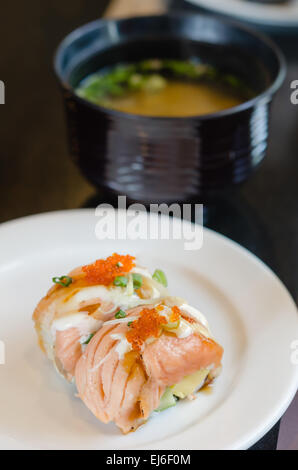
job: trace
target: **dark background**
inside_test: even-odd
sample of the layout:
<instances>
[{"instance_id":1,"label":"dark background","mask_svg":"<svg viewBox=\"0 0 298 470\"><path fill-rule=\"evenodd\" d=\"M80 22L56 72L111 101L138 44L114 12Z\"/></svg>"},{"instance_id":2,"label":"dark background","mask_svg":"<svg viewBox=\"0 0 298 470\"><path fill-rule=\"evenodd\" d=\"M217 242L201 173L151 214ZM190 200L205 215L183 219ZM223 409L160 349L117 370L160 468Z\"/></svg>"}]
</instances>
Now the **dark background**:
<instances>
[{"instance_id":1,"label":"dark background","mask_svg":"<svg viewBox=\"0 0 298 470\"><path fill-rule=\"evenodd\" d=\"M64 112L58 85L52 69L52 58L55 49L64 36L77 26L101 16L109 0L74 0L67 2L59 0L6 1L1 7L0 24L0 80L4 81L6 88L6 104L0 107L0 223L18 217L40 212L81 207L95 204L99 197L94 197L95 191L83 178L68 157ZM297 250L298 228L298 107L290 103L290 82L298 78L298 33L285 36L273 35L287 56L288 70L286 79L273 104L269 148L267 158L251 179L231 194L225 194L218 204L208 211L207 225L244 245L267 263L278 275L286 285L296 300L298 292L298 261ZM275 448L278 429L277 425L272 432L255 447L269 449ZM185 7L184 1L174 0L171 8Z\"/></svg>"},{"instance_id":2,"label":"dark background","mask_svg":"<svg viewBox=\"0 0 298 470\"><path fill-rule=\"evenodd\" d=\"M52 59L55 49L62 38L74 28L101 15L108 1L82 0L65 1L61 0L31 0L25 1L7 2L1 7L0 24L0 78L6 84L6 104L0 107L0 195L0 222L13 218L44 211L79 207L94 190L84 180L68 158L68 153L62 103L57 82L53 72Z\"/></svg>"}]
</instances>

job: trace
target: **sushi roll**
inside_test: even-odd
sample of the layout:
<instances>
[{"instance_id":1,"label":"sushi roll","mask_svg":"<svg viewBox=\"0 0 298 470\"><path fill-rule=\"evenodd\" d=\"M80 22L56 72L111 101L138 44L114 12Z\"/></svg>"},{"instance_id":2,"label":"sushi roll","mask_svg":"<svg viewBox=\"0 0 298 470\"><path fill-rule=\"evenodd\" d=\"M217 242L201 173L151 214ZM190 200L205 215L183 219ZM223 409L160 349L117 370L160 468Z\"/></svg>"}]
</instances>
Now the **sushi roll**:
<instances>
[{"instance_id":1,"label":"sushi roll","mask_svg":"<svg viewBox=\"0 0 298 470\"><path fill-rule=\"evenodd\" d=\"M167 282L164 273L157 269L152 276L146 268L138 267L134 256L114 254L105 259L100 259L89 265L78 267L66 275L53 278L53 285L45 296L38 304L33 315L36 330L41 348L53 363L57 370L67 381L73 381L76 365L94 334L101 328L104 323L112 318L121 320L122 313L135 307L159 301L168 295L166 287Z\"/></svg>"},{"instance_id":2,"label":"sushi roll","mask_svg":"<svg viewBox=\"0 0 298 470\"><path fill-rule=\"evenodd\" d=\"M150 305L140 306L125 310L120 318L116 318L106 321L93 337L77 362L75 369L75 380L79 396L92 413L103 423L114 421L124 434L134 431L148 419L153 411L161 411L176 404L178 399L195 398L195 393L206 384L211 382L220 374L223 349L213 338L205 317L197 310L179 298L167 297Z\"/></svg>"}]
</instances>

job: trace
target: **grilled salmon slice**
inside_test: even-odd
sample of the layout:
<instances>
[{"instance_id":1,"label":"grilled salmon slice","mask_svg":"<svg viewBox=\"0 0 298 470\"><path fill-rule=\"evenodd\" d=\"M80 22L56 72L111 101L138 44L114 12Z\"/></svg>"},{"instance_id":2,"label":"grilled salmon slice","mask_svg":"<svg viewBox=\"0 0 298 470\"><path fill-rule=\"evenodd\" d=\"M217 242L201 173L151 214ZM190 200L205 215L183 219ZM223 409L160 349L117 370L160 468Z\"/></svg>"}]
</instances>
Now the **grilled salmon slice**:
<instances>
[{"instance_id":1,"label":"grilled salmon slice","mask_svg":"<svg viewBox=\"0 0 298 470\"><path fill-rule=\"evenodd\" d=\"M141 412L138 398L147 379L145 371L138 355L129 350L129 346L125 339L125 335L128 330L127 324L120 323L114 325L104 324L91 340L82 356L77 363L75 371L75 379L79 396L96 417L105 423L115 421L124 433L134 430L144 421ZM134 317L143 307L138 307L130 310L128 317ZM121 341L126 348L122 352L118 348Z\"/></svg>"},{"instance_id":2,"label":"grilled salmon slice","mask_svg":"<svg viewBox=\"0 0 298 470\"><path fill-rule=\"evenodd\" d=\"M134 274L142 278L142 287L136 290L128 290L113 284L108 285L89 279L83 270L92 264L72 270L67 276L55 278L58 284L53 285L44 297L39 302L33 314L34 321L40 347L53 362L60 373L69 381L73 380L76 363L83 353L84 345L88 338L98 330L103 323L114 317L116 312L122 308L129 308L139 304L146 303L149 297L160 298L164 289L159 290L154 287L154 282L151 275L147 269L136 266L132 267ZM59 284L63 277L71 281L67 286ZM132 274L129 274L131 282L133 288ZM111 258L115 255L117 259L122 256L114 254ZM118 262L117 266L123 264Z\"/></svg>"},{"instance_id":3,"label":"grilled salmon slice","mask_svg":"<svg viewBox=\"0 0 298 470\"><path fill-rule=\"evenodd\" d=\"M185 376L190 375L201 369L205 369L213 365L213 369L217 369L220 365L223 352L223 348L211 338L207 338L197 333L195 333L183 338L179 338L173 335L163 334L154 342L146 346L142 355L144 365L147 375L159 384L166 386L171 386L180 382Z\"/></svg>"},{"instance_id":4,"label":"grilled salmon slice","mask_svg":"<svg viewBox=\"0 0 298 470\"><path fill-rule=\"evenodd\" d=\"M129 330L128 321L139 314L143 307L138 307L127 312L127 322L114 325L103 325L91 340L84 353L77 363L75 371L75 378L79 396L85 404L97 418L106 423L114 420L124 434L133 431L147 420L151 413L158 408L162 396L166 388L180 382L184 377L201 369L209 368L213 371L220 366L223 350L213 339L206 337L194 330L191 334L183 338L178 338L172 333L163 330L159 337L145 343L141 351L131 350L131 345L127 342L126 335Z\"/></svg>"},{"instance_id":5,"label":"grilled salmon slice","mask_svg":"<svg viewBox=\"0 0 298 470\"><path fill-rule=\"evenodd\" d=\"M82 353L82 349L80 341L81 334L77 328L70 328L63 331L56 331L55 356L55 363L59 372L66 376L67 380L71 380L74 375L75 368L76 364Z\"/></svg>"}]
</instances>

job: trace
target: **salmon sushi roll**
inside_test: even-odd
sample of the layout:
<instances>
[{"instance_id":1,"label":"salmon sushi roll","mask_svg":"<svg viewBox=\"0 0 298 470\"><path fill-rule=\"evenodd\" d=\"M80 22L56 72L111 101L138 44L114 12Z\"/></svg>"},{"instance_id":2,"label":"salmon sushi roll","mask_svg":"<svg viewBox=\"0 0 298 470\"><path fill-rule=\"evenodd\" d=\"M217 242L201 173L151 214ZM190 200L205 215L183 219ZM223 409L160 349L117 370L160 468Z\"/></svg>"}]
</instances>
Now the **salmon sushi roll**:
<instances>
[{"instance_id":1,"label":"salmon sushi roll","mask_svg":"<svg viewBox=\"0 0 298 470\"><path fill-rule=\"evenodd\" d=\"M205 317L197 310L186 303L181 299L169 297L159 302L127 309L121 317L106 321L92 338L75 366L75 380L79 396L92 413L101 421L105 423L113 421L125 434L135 430L148 420L153 411L161 411L176 404L179 399L194 398L197 391L206 384L211 382L220 374L223 349L213 338Z\"/></svg>"},{"instance_id":2,"label":"salmon sushi roll","mask_svg":"<svg viewBox=\"0 0 298 470\"><path fill-rule=\"evenodd\" d=\"M135 257L128 255L120 255L115 253L106 259L100 259L91 264L76 268L67 275L53 278L53 285L45 296L39 302L34 312L33 317L40 347L54 364L59 373L69 381L73 381L76 365L92 337L102 326L105 322L115 317L121 317L123 312L138 306L160 301L168 295L165 274L157 269L152 276L147 269L136 265Z\"/></svg>"}]
</instances>

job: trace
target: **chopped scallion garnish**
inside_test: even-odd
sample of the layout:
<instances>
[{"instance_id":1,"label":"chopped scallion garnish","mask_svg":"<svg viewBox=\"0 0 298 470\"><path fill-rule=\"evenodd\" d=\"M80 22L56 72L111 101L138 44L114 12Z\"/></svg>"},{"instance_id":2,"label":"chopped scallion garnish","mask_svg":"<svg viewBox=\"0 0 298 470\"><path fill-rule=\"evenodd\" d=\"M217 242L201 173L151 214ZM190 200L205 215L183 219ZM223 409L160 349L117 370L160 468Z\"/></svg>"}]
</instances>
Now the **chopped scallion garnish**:
<instances>
[{"instance_id":1,"label":"chopped scallion garnish","mask_svg":"<svg viewBox=\"0 0 298 470\"><path fill-rule=\"evenodd\" d=\"M125 318L126 316L126 312L120 309L115 315L115 318L118 319Z\"/></svg>"},{"instance_id":2,"label":"chopped scallion garnish","mask_svg":"<svg viewBox=\"0 0 298 470\"><path fill-rule=\"evenodd\" d=\"M91 333L93 334L90 334L86 341L81 344L87 345L90 341L94 335L96 333Z\"/></svg>"},{"instance_id":3,"label":"chopped scallion garnish","mask_svg":"<svg viewBox=\"0 0 298 470\"><path fill-rule=\"evenodd\" d=\"M63 275L65 276L57 277L53 277L52 280L54 283L59 284L64 287L68 287L73 281L73 279L71 277L67 276Z\"/></svg>"},{"instance_id":4,"label":"chopped scallion garnish","mask_svg":"<svg viewBox=\"0 0 298 470\"><path fill-rule=\"evenodd\" d=\"M155 280L161 284L165 287L167 287L168 283L167 284L167 279L165 274L162 270L158 269L156 269L152 277Z\"/></svg>"},{"instance_id":5,"label":"chopped scallion garnish","mask_svg":"<svg viewBox=\"0 0 298 470\"><path fill-rule=\"evenodd\" d=\"M139 289L142 286L143 280L141 275L137 273L133 273L132 275L133 281L133 286L135 289Z\"/></svg>"},{"instance_id":6,"label":"chopped scallion garnish","mask_svg":"<svg viewBox=\"0 0 298 470\"><path fill-rule=\"evenodd\" d=\"M126 287L128 282L128 278L125 276L116 276L113 283L114 283L115 286Z\"/></svg>"}]
</instances>

